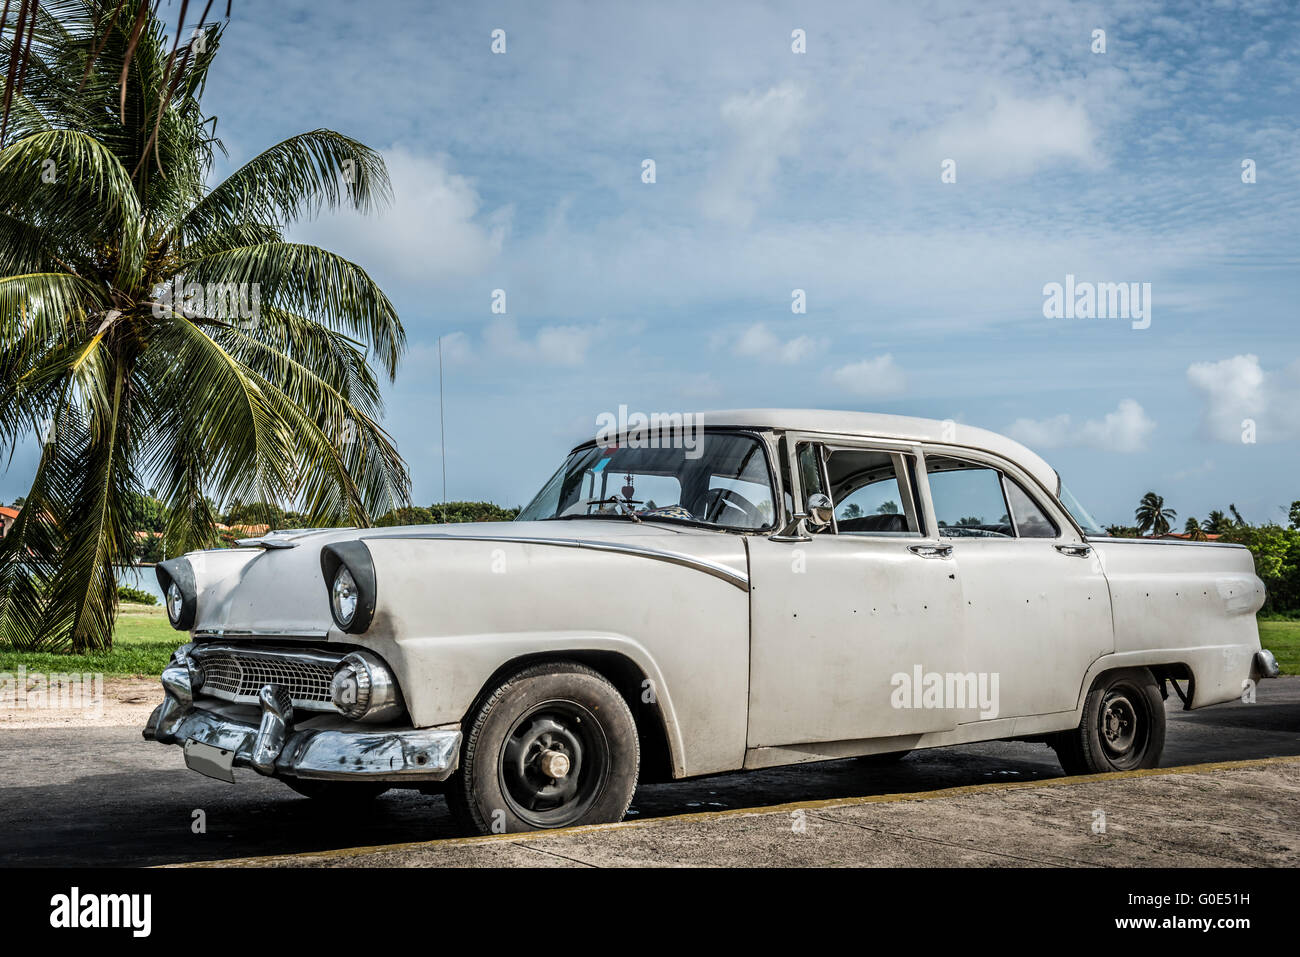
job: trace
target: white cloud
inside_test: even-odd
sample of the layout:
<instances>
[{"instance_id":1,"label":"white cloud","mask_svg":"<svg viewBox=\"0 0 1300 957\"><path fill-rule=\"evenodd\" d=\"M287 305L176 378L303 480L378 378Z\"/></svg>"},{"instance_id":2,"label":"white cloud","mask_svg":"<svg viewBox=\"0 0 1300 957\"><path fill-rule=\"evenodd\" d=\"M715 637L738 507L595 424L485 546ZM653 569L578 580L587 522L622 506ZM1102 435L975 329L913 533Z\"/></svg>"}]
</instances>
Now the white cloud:
<instances>
[{"instance_id":1,"label":"white cloud","mask_svg":"<svg viewBox=\"0 0 1300 957\"><path fill-rule=\"evenodd\" d=\"M964 182L964 174L972 173L984 179L1024 176L1042 166L1069 161L1092 169L1105 165L1088 111L1083 102L1061 95L1022 97L999 92L986 95L936 128L921 134L903 151L916 162L932 166L937 179L940 161L950 158L957 162L957 183Z\"/></svg>"},{"instance_id":2,"label":"white cloud","mask_svg":"<svg viewBox=\"0 0 1300 957\"><path fill-rule=\"evenodd\" d=\"M737 355L764 361L774 361L786 364L797 363L823 350L827 344L826 339L803 335L784 340L771 331L766 324L761 322L748 327L736 341L733 350Z\"/></svg>"},{"instance_id":3,"label":"white cloud","mask_svg":"<svg viewBox=\"0 0 1300 957\"><path fill-rule=\"evenodd\" d=\"M719 113L732 135L721 159L712 169L701 197L701 204L706 217L743 228L751 222L761 201L770 191L782 159L797 154L800 146L799 130L807 120L804 91L789 82L762 92L731 96L723 104Z\"/></svg>"},{"instance_id":4,"label":"white cloud","mask_svg":"<svg viewBox=\"0 0 1300 957\"><path fill-rule=\"evenodd\" d=\"M451 171L451 159L444 154L422 155L397 145L383 152L395 196L389 207L367 217L350 211L327 214L296 229L306 239L354 260L373 275L423 283L479 273L498 256L509 231L513 210L507 206L483 216L480 198L472 180Z\"/></svg>"},{"instance_id":5,"label":"white cloud","mask_svg":"<svg viewBox=\"0 0 1300 957\"><path fill-rule=\"evenodd\" d=\"M870 397L883 397L901 393L905 384L905 375L890 353L840 367L831 374L831 380L842 389L857 396Z\"/></svg>"},{"instance_id":6,"label":"white cloud","mask_svg":"<svg viewBox=\"0 0 1300 957\"><path fill-rule=\"evenodd\" d=\"M464 332L456 331L442 337L442 346L443 358L445 362L458 364L466 362L472 358L473 352L469 338Z\"/></svg>"},{"instance_id":7,"label":"white cloud","mask_svg":"<svg viewBox=\"0 0 1300 957\"><path fill-rule=\"evenodd\" d=\"M438 343L436 339L415 341L409 344L403 363L403 371L421 375L428 374L436 375L439 361ZM460 365L473 361L475 355L475 350L469 336L461 331L455 331L442 336L442 361L445 366Z\"/></svg>"},{"instance_id":8,"label":"white cloud","mask_svg":"<svg viewBox=\"0 0 1300 957\"><path fill-rule=\"evenodd\" d=\"M1247 428L1246 420L1253 421L1256 441L1265 442L1300 437L1300 359L1277 371L1266 371L1255 354L1244 354L1214 362L1193 363L1187 370L1187 376L1192 385L1203 393L1206 403L1203 416L1203 427L1210 436L1221 441L1240 443Z\"/></svg>"},{"instance_id":9,"label":"white cloud","mask_svg":"<svg viewBox=\"0 0 1300 957\"><path fill-rule=\"evenodd\" d=\"M540 328L531 338L522 333L513 319L503 316L489 324L483 335L483 349L487 353L512 359L554 365L573 366L586 361L587 352L593 343L607 335L611 329L604 323L581 325L551 325Z\"/></svg>"},{"instance_id":10,"label":"white cloud","mask_svg":"<svg viewBox=\"0 0 1300 957\"><path fill-rule=\"evenodd\" d=\"M1037 448L1053 448L1071 446L1089 446L1119 452L1135 452L1143 449L1156 424L1145 412L1141 405L1135 399L1123 399L1116 410L1107 414L1101 420L1087 420L1077 424L1068 413L1041 419L1020 418L1005 429L1006 433L1029 446Z\"/></svg>"}]
</instances>

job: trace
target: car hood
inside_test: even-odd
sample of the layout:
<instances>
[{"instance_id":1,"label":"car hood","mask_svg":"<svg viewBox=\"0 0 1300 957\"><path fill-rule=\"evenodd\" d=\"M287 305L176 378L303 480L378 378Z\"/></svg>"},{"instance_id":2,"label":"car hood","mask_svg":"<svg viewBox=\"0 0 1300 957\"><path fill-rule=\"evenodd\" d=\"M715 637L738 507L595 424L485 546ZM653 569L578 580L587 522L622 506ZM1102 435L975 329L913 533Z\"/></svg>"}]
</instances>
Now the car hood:
<instances>
[{"instance_id":1,"label":"car hood","mask_svg":"<svg viewBox=\"0 0 1300 957\"><path fill-rule=\"evenodd\" d=\"M436 575L439 556L438 539L569 544L577 543L685 557L746 576L747 564L743 536L663 522L636 522L618 519L579 519L523 522L494 522L356 529L311 529L272 533L259 539L243 539L239 548L194 552L185 556L194 571L197 599L194 633L227 637L291 637L324 638L333 630L327 587L321 571L320 550L331 543L381 538L427 540L430 575ZM561 560L565 549L547 549Z\"/></svg>"}]
</instances>

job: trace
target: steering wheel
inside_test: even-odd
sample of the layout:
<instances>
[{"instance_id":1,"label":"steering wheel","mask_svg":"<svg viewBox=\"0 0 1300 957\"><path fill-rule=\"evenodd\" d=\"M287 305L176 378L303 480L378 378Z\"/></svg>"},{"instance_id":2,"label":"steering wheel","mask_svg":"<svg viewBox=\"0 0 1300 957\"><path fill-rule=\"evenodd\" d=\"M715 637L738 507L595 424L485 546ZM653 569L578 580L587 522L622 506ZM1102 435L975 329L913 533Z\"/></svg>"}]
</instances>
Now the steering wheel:
<instances>
[{"instance_id":1,"label":"steering wheel","mask_svg":"<svg viewBox=\"0 0 1300 957\"><path fill-rule=\"evenodd\" d=\"M733 489L721 488L712 488L704 495L704 520L718 524L732 526L747 524L752 527L761 526L766 521L759 509L748 499ZM734 509L740 512L747 522L730 522L722 519L729 509Z\"/></svg>"}]
</instances>

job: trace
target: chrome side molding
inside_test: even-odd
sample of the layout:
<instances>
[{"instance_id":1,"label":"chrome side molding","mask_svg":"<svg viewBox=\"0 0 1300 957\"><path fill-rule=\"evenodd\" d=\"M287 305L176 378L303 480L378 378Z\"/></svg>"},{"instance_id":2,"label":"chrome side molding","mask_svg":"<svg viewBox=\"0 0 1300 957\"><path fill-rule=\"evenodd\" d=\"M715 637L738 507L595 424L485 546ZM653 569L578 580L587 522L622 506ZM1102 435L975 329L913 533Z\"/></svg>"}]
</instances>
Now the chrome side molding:
<instances>
[{"instance_id":1,"label":"chrome side molding","mask_svg":"<svg viewBox=\"0 0 1300 957\"><path fill-rule=\"evenodd\" d=\"M749 591L749 575L737 571L733 568L689 555L632 545L583 539L558 539L518 536L469 535L431 533L423 535L396 535L368 536L367 540L383 539L468 541L525 544L586 549L635 556L691 568L727 582L744 591Z\"/></svg>"}]
</instances>

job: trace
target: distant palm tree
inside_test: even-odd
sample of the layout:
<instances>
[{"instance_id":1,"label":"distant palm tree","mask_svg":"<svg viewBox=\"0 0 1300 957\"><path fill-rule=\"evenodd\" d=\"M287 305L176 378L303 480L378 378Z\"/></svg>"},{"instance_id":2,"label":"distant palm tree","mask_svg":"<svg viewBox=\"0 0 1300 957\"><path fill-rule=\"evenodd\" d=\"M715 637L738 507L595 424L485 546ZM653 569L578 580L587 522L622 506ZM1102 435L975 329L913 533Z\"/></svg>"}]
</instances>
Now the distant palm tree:
<instances>
[{"instance_id":1,"label":"distant palm tree","mask_svg":"<svg viewBox=\"0 0 1300 957\"><path fill-rule=\"evenodd\" d=\"M1203 541L1207 540L1207 536L1200 524L1195 518L1188 518L1184 527L1184 532L1188 535L1189 539L1197 541Z\"/></svg>"},{"instance_id":2,"label":"distant palm tree","mask_svg":"<svg viewBox=\"0 0 1300 957\"><path fill-rule=\"evenodd\" d=\"M1232 522L1224 512L1220 510L1212 510L1209 514L1207 519L1202 523L1203 530L1212 534L1222 534L1229 530L1232 526Z\"/></svg>"},{"instance_id":3,"label":"distant palm tree","mask_svg":"<svg viewBox=\"0 0 1300 957\"><path fill-rule=\"evenodd\" d=\"M383 408L369 353L392 378L404 347L404 332L393 305L361 267L321 248L284 241L285 225L328 206L370 210L390 196L386 170L378 154L347 136L321 129L291 137L254 158L213 189L204 187L216 149L223 149L199 101L223 28L211 23L182 44L164 37L165 25L142 4L85 0L43 5L22 43L31 43L22 90L2 86L9 109L9 144L0 150L0 442L13 448L35 429L44 447L23 511L0 548L0 640L21 648L77 651L110 647L117 600L115 569L134 554L130 504L137 493L153 487L167 510L167 555L213 542L213 504L238 500L290 504L318 524L363 524L408 500L408 474L390 438L377 423ZM13 52L13 22L0 40L0 56Z\"/></svg>"},{"instance_id":4,"label":"distant palm tree","mask_svg":"<svg viewBox=\"0 0 1300 957\"><path fill-rule=\"evenodd\" d=\"M1171 523L1176 517L1176 510L1164 508L1164 498L1150 491L1143 496L1135 514L1139 533L1145 535L1149 530L1156 537L1166 534L1170 531Z\"/></svg>"}]
</instances>

